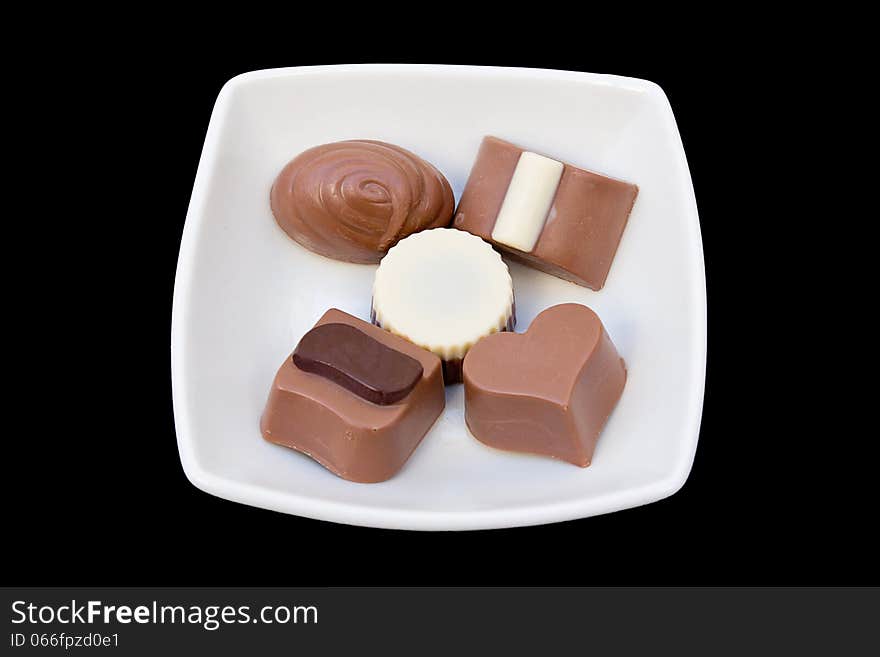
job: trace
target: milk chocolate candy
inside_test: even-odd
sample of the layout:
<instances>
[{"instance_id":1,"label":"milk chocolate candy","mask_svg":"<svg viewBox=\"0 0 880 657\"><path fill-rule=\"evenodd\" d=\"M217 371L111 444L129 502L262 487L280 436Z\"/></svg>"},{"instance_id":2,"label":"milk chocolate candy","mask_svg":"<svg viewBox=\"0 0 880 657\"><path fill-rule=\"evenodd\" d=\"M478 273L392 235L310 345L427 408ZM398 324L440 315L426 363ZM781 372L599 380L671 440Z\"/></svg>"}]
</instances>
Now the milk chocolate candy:
<instances>
[{"instance_id":1,"label":"milk chocolate candy","mask_svg":"<svg viewBox=\"0 0 880 657\"><path fill-rule=\"evenodd\" d=\"M317 146L302 153L284 167L275 181L270 194L271 209L279 226L302 246L327 257L357 263L376 263L397 241L418 230L449 225L454 207L453 192L446 178L432 165L411 152L392 144L368 140L351 140Z\"/></svg>"},{"instance_id":2,"label":"milk chocolate candy","mask_svg":"<svg viewBox=\"0 0 880 657\"><path fill-rule=\"evenodd\" d=\"M394 475L405 463L445 407L445 395L440 358L399 337L336 309L329 309L301 340L291 357L285 360L276 374L261 421L261 429L265 440L305 453L342 478L363 483L384 481Z\"/></svg>"},{"instance_id":3,"label":"milk chocolate candy","mask_svg":"<svg viewBox=\"0 0 880 657\"><path fill-rule=\"evenodd\" d=\"M524 149L494 137L484 137L455 215L453 227L476 234L523 263L569 281L597 290L603 287L638 192L637 186L600 175Z\"/></svg>"},{"instance_id":4,"label":"milk chocolate candy","mask_svg":"<svg viewBox=\"0 0 880 657\"><path fill-rule=\"evenodd\" d=\"M591 309L579 304L561 304L547 309L538 315L525 333L497 333L484 338L471 348L464 360L465 416L468 428L478 440L495 448L546 455L584 467L589 465L600 433L622 394L626 379L626 368L599 318Z\"/></svg>"}]
</instances>

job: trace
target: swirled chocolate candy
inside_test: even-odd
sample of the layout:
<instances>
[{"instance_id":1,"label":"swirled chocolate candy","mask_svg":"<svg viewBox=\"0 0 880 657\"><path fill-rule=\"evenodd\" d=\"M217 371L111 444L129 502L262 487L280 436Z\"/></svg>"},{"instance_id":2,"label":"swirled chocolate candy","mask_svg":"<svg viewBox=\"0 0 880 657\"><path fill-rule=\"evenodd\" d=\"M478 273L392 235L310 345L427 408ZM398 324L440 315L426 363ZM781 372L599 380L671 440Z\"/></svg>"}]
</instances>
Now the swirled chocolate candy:
<instances>
[{"instance_id":1,"label":"swirled chocolate candy","mask_svg":"<svg viewBox=\"0 0 880 657\"><path fill-rule=\"evenodd\" d=\"M597 315L586 306L570 303L550 307L538 315L524 334L498 333L482 339L467 353L463 367L465 390L465 420L472 434L483 443L500 449L547 455L584 467L589 465L600 434L623 392L627 374L625 365Z\"/></svg>"},{"instance_id":2,"label":"swirled chocolate candy","mask_svg":"<svg viewBox=\"0 0 880 657\"><path fill-rule=\"evenodd\" d=\"M594 173L519 147L494 137L484 137L456 212L453 227L476 234L502 250L514 259L563 279L597 290L603 287L638 192L638 186Z\"/></svg>"},{"instance_id":3,"label":"swirled chocolate candy","mask_svg":"<svg viewBox=\"0 0 880 657\"><path fill-rule=\"evenodd\" d=\"M300 341L291 357L286 359L277 372L261 420L261 429L265 440L305 453L342 478L363 483L378 482L390 478L402 467L445 407L445 395L440 360L437 356L379 328L336 309L330 309Z\"/></svg>"},{"instance_id":4,"label":"swirled chocolate candy","mask_svg":"<svg viewBox=\"0 0 880 657\"><path fill-rule=\"evenodd\" d=\"M447 180L434 166L407 150L385 142L366 140L351 140L317 146L302 153L285 166L275 181L270 194L271 207L277 223L292 238L310 250L333 259L357 263L375 263L400 239L423 229L446 226L451 222L454 205L453 192Z\"/></svg>"}]
</instances>

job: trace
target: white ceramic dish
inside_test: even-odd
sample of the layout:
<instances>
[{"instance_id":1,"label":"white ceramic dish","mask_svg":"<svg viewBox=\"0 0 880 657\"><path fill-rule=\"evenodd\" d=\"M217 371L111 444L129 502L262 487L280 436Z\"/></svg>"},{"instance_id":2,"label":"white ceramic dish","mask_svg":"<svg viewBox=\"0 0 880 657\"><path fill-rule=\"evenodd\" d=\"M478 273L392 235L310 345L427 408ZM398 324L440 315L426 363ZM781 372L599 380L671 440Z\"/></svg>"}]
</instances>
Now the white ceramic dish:
<instances>
[{"instance_id":1,"label":"white ceramic dish","mask_svg":"<svg viewBox=\"0 0 880 657\"><path fill-rule=\"evenodd\" d=\"M683 148L666 94L652 82L613 76L546 70L421 65L358 65L266 70L230 79L219 94L208 130L182 238L174 295L171 344L174 411L181 459L187 477L202 490L227 499L269 509L331 521L388 528L448 530L521 526L579 518L649 503L677 492L689 474L698 438L705 377L706 339L705 277L697 207ZM267 199L273 178L287 161L310 146L350 138L373 138L399 144L433 163L448 177L458 200L482 137L488 133L572 163L639 184L640 193L604 289L598 293L512 263L520 331L544 308L562 302L586 303L600 315L629 368L627 387L599 442L591 467L584 469L550 459L491 450L470 436L463 421L463 391L460 385L447 388L447 408L401 472L385 483L364 485L341 480L304 455L263 441L257 424L274 374L300 338L329 306L368 319L374 266L341 263L310 253L287 237L273 220Z\"/></svg>"}]
</instances>

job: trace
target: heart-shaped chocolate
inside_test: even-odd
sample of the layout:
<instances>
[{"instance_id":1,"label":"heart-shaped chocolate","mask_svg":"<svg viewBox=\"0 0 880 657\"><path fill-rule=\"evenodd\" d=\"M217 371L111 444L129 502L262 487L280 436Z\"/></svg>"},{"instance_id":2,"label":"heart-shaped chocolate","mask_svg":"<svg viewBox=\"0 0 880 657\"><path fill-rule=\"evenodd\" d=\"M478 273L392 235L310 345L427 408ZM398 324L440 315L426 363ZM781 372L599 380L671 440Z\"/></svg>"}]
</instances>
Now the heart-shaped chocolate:
<instances>
[{"instance_id":1,"label":"heart-shaped chocolate","mask_svg":"<svg viewBox=\"0 0 880 657\"><path fill-rule=\"evenodd\" d=\"M598 316L586 306L569 303L551 307L539 314L525 333L495 333L482 339L470 349L464 360L463 373L465 388L465 418L471 433L480 441L495 448L547 455L584 467L590 464L595 445L606 422L621 396L626 380L626 367Z\"/></svg>"}]
</instances>

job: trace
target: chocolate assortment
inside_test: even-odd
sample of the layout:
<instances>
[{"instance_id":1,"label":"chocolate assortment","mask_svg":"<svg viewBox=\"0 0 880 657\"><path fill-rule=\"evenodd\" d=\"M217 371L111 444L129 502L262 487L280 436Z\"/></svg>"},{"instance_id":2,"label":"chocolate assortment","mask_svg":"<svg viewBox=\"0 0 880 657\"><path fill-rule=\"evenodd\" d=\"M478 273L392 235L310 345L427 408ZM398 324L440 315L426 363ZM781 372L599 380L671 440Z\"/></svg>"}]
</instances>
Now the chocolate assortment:
<instances>
[{"instance_id":1,"label":"chocolate assortment","mask_svg":"<svg viewBox=\"0 0 880 657\"><path fill-rule=\"evenodd\" d=\"M563 279L597 290L603 287L638 193L638 186L607 177L530 152L495 137L484 137L455 214L454 227L477 235L502 250L513 259Z\"/></svg>"},{"instance_id":2,"label":"chocolate assortment","mask_svg":"<svg viewBox=\"0 0 880 657\"><path fill-rule=\"evenodd\" d=\"M317 253L334 259L356 263L377 263L388 249L401 239L418 230L449 225L454 206L453 192L446 178L432 165L399 146L371 140L352 140L327 144L308 149L286 165L275 181L270 194L271 208L277 222L288 235L305 247Z\"/></svg>"},{"instance_id":3,"label":"chocolate assortment","mask_svg":"<svg viewBox=\"0 0 880 657\"><path fill-rule=\"evenodd\" d=\"M377 263L372 291L370 323L336 309L327 310L278 369L259 425L266 440L305 453L343 479L366 483L385 481L401 469L446 406L444 385L464 382L465 422L474 438L491 447L552 457L586 468L591 462L596 444L626 385L627 369L599 317L586 306L569 302L543 310L524 333L513 333L516 321L513 281L500 254L596 291L603 287L639 188L491 137L484 138L453 219L454 197L448 181L436 168L404 148L378 141L354 140L316 146L295 157L277 176L269 200L277 223L297 242L316 253L347 262Z\"/></svg>"}]
</instances>

